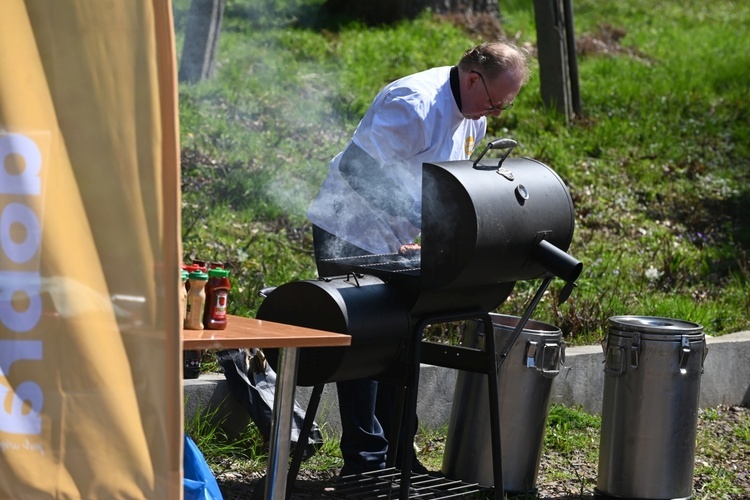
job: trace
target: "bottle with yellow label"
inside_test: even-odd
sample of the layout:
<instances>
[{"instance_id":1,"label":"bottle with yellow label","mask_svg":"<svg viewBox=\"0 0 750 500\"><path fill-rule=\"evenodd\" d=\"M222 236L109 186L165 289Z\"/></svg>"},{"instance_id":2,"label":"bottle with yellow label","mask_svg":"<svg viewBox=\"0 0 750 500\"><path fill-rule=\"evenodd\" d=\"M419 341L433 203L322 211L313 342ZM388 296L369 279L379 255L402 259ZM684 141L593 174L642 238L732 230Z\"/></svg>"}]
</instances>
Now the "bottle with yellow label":
<instances>
[{"instance_id":1,"label":"bottle with yellow label","mask_svg":"<svg viewBox=\"0 0 750 500\"><path fill-rule=\"evenodd\" d=\"M184 322L184 328L194 330L204 330L202 319L206 298L205 289L208 279L208 275L199 270L189 272L188 279L186 284L189 288L187 295L187 310ZM189 379L199 378L202 353L199 349L190 351L183 351L183 377Z\"/></svg>"},{"instance_id":2,"label":"bottle with yellow label","mask_svg":"<svg viewBox=\"0 0 750 500\"><path fill-rule=\"evenodd\" d=\"M202 320L206 298L205 287L208 280L208 275L201 271L194 271L190 273L188 278L189 288L187 296L187 308L186 317L184 325L184 329L199 330L204 329Z\"/></svg>"}]
</instances>

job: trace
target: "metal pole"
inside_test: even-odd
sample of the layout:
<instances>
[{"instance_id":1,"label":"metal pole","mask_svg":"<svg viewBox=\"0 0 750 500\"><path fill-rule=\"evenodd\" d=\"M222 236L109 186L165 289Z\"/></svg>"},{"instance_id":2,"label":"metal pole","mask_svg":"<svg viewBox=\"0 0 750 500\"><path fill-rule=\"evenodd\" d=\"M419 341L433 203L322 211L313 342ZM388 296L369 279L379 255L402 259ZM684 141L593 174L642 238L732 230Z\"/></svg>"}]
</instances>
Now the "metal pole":
<instances>
[{"instance_id":1,"label":"metal pole","mask_svg":"<svg viewBox=\"0 0 750 500\"><path fill-rule=\"evenodd\" d=\"M527 307L515 328L511 336L502 349L499 354L499 360L497 364L497 369L499 370L507 355L522 332L524 328L554 277L546 277L543 281L532 300Z\"/></svg>"},{"instance_id":2,"label":"metal pole","mask_svg":"<svg viewBox=\"0 0 750 500\"><path fill-rule=\"evenodd\" d=\"M564 16L566 39L566 46L568 55L569 81L570 83L571 97L574 113L578 116L582 116L582 106L580 93L576 46L573 13L572 0L563 0Z\"/></svg>"},{"instance_id":3,"label":"metal pole","mask_svg":"<svg viewBox=\"0 0 750 500\"><path fill-rule=\"evenodd\" d=\"M482 319L484 325L485 337L485 350L487 354L488 367L487 372L489 400L492 452L493 476L495 499L500 500L505 499L504 481L502 467L502 450L500 420L499 381L500 374L498 360L496 353L496 345L494 331L494 326L490 315L486 314Z\"/></svg>"},{"instance_id":4,"label":"metal pole","mask_svg":"<svg viewBox=\"0 0 750 500\"><path fill-rule=\"evenodd\" d=\"M291 436L293 408L296 384L298 348L281 348L279 352L279 368L277 375L270 443L269 456L267 468L265 495L266 500L277 500L285 497L287 474Z\"/></svg>"}]
</instances>

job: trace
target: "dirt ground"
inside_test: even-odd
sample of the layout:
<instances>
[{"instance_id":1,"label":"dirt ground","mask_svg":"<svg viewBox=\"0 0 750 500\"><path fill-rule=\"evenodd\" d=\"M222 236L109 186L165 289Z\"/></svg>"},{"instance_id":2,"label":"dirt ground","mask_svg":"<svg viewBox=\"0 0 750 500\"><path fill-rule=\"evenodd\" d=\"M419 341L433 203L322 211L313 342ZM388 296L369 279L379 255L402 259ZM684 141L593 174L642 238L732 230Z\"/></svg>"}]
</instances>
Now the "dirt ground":
<instances>
[{"instance_id":1,"label":"dirt ground","mask_svg":"<svg viewBox=\"0 0 750 500\"><path fill-rule=\"evenodd\" d=\"M702 412L698 422L693 491L694 499L750 500L750 412L750 408L731 406L722 406L712 410L710 416ZM549 453L542 456L538 478L536 495L526 495L520 498L552 500L594 499L598 473L596 460L592 461L587 450L577 450L572 453L565 454ZM302 470L296 480L292 500L320 498L354 498L336 495L334 487L339 471L334 469L323 471ZM262 498L263 492L261 487L256 488L261 482L261 473L230 469L218 475L217 480L226 500ZM731 477L731 487L736 493L715 493L716 482L722 482L722 478ZM493 498L491 494L475 494L463 498Z\"/></svg>"}]
</instances>

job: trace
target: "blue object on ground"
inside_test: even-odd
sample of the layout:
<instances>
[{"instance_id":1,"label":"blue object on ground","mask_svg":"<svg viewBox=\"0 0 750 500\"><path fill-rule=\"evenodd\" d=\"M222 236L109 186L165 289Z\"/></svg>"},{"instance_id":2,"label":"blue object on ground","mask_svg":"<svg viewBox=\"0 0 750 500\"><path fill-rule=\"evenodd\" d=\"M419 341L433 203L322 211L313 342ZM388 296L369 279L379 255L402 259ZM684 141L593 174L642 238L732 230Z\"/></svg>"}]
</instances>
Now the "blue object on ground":
<instances>
[{"instance_id":1,"label":"blue object on ground","mask_svg":"<svg viewBox=\"0 0 750 500\"><path fill-rule=\"evenodd\" d=\"M194 442L187 434L184 435L183 478L184 500L223 500L218 484L212 472L208 466L203 455Z\"/></svg>"}]
</instances>

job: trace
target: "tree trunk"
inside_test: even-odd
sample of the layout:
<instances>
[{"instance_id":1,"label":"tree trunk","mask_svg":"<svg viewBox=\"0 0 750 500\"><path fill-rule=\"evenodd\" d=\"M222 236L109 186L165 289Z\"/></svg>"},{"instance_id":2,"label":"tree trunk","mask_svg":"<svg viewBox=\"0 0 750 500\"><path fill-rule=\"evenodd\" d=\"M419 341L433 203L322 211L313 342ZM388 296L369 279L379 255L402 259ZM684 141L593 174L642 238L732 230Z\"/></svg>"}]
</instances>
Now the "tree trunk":
<instances>
[{"instance_id":1,"label":"tree trunk","mask_svg":"<svg viewBox=\"0 0 750 500\"><path fill-rule=\"evenodd\" d=\"M189 82L193 83L211 78L215 72L216 56L219 36L226 0L191 0L186 31L178 77L180 82Z\"/></svg>"}]
</instances>

